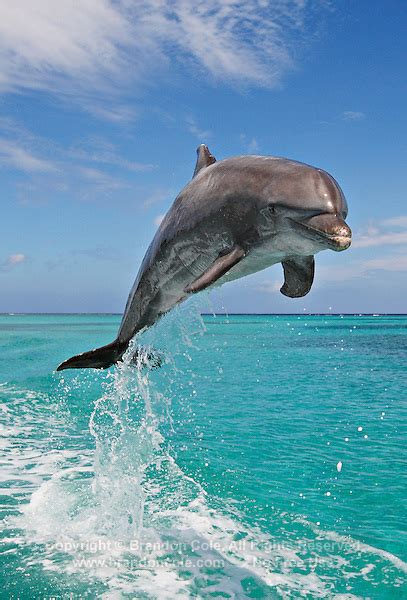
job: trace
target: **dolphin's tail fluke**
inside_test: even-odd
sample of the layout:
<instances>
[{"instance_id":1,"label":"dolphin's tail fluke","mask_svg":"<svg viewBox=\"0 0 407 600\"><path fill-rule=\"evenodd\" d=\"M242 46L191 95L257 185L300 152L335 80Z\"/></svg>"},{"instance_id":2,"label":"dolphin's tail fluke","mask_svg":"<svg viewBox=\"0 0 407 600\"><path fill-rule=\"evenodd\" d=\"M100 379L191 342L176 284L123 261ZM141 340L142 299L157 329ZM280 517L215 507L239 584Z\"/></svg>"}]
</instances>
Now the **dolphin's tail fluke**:
<instances>
[{"instance_id":1,"label":"dolphin's tail fluke","mask_svg":"<svg viewBox=\"0 0 407 600\"><path fill-rule=\"evenodd\" d=\"M121 359L128 345L121 342L115 341L107 345L75 356L74 356L63 362L58 366L56 370L59 371L67 369L91 368L100 369L105 369L111 366Z\"/></svg>"}]
</instances>

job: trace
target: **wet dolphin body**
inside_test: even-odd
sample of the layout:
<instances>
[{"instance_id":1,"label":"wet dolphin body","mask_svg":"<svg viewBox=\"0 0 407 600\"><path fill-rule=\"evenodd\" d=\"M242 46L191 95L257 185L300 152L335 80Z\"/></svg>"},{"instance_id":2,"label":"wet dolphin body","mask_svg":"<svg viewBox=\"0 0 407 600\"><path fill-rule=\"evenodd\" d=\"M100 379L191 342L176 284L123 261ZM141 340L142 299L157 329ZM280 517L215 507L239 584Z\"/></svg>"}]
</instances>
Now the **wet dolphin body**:
<instances>
[{"instance_id":1,"label":"wet dolphin body","mask_svg":"<svg viewBox=\"0 0 407 600\"><path fill-rule=\"evenodd\" d=\"M337 182L326 171L292 160L266 156L239 156L217 162L204 144L198 148L198 158L193 178L179 194L161 224L144 258L129 297L116 340L105 346L73 357L59 365L58 370L73 368L107 368L120 360L135 334L153 325L158 319L191 294L212 286L217 286L282 262L285 280L280 292L292 298L303 296L309 292L314 279L314 255L324 249L345 250L351 244L351 232L344 220L347 214L347 203Z\"/></svg>"}]
</instances>

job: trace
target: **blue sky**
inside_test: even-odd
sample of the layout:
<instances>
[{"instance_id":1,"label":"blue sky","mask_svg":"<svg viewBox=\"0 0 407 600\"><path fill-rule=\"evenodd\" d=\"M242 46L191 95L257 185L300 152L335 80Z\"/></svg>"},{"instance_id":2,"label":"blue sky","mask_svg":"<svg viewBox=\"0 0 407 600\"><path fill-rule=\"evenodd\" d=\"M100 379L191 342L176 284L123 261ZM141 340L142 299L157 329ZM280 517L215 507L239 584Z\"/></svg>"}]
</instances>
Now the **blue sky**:
<instances>
[{"instance_id":1,"label":"blue sky","mask_svg":"<svg viewBox=\"0 0 407 600\"><path fill-rule=\"evenodd\" d=\"M286 156L327 169L341 183L350 207L348 222L354 231L354 245L345 253L323 252L317 256L316 279L311 293L303 299L289 300L277 292L282 282L281 265L227 285L213 295L214 308L242 312L407 312L406 105L406 6L404 1L242 0L117 0L86 0L78 4L69 0L0 3L0 173L1 179L0 312L81 311L121 312L145 251L162 216L193 173L197 144L205 142L218 159L246 153Z\"/></svg>"}]
</instances>

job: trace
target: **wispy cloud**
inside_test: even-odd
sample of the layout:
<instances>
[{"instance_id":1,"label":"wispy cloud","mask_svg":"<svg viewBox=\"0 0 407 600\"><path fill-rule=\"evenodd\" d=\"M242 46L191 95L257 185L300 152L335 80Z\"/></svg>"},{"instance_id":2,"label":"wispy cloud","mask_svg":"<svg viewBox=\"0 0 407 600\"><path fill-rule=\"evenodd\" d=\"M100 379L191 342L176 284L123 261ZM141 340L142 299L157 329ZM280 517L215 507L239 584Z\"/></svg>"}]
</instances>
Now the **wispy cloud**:
<instances>
[{"instance_id":1,"label":"wispy cloud","mask_svg":"<svg viewBox=\"0 0 407 600\"><path fill-rule=\"evenodd\" d=\"M0 164L31 173L53 173L71 170L77 164L84 166L88 163L97 163L135 172L145 172L153 170L157 166L150 163L129 160L123 157L115 144L100 136L94 136L87 138L82 138L80 142L68 148L51 140L37 136L12 119L6 118L0 118Z\"/></svg>"},{"instance_id":2,"label":"wispy cloud","mask_svg":"<svg viewBox=\"0 0 407 600\"><path fill-rule=\"evenodd\" d=\"M379 270L399 272L400 271L407 271L407 255L393 255L382 258L378 258L369 260L363 263L363 267L367 270Z\"/></svg>"},{"instance_id":3,"label":"wispy cloud","mask_svg":"<svg viewBox=\"0 0 407 600\"><path fill-rule=\"evenodd\" d=\"M87 143L82 142L81 146L71 149L68 153L72 159L88 162L92 162L111 165L131 171L137 172L150 171L154 169L155 165L148 163L127 160L119 154L116 147L112 143L98 137L87 141Z\"/></svg>"},{"instance_id":4,"label":"wispy cloud","mask_svg":"<svg viewBox=\"0 0 407 600\"><path fill-rule=\"evenodd\" d=\"M327 283L343 283L358 280L368 280L377 277L379 272L383 278L385 274L407 272L407 216L402 215L397 217L387 218L380 222L369 224L363 231L355 233L351 249L356 251L353 255L350 251L346 256L347 260L335 265L318 265L317 259L316 274L314 287L323 285ZM279 293L281 283L271 280L263 280L256 288L261 292L272 294ZM366 248L370 252L370 248L380 248L380 255L375 257L366 257ZM391 227L405 229L401 231L390 231Z\"/></svg>"},{"instance_id":5,"label":"wispy cloud","mask_svg":"<svg viewBox=\"0 0 407 600\"><path fill-rule=\"evenodd\" d=\"M344 121L353 122L364 120L366 116L365 113L358 111L344 111L342 114L342 118Z\"/></svg>"},{"instance_id":6,"label":"wispy cloud","mask_svg":"<svg viewBox=\"0 0 407 600\"><path fill-rule=\"evenodd\" d=\"M407 216L400 216L397 217L386 219L377 224L371 224L363 231L355 233L352 248L382 247L392 245L407 245ZM390 227L403 228L404 226L404 230L393 231L389 230Z\"/></svg>"},{"instance_id":7,"label":"wispy cloud","mask_svg":"<svg viewBox=\"0 0 407 600\"><path fill-rule=\"evenodd\" d=\"M53 172L57 170L56 166L52 162L34 155L31 152L15 141L2 138L0 138L0 164L25 172Z\"/></svg>"},{"instance_id":8,"label":"wispy cloud","mask_svg":"<svg viewBox=\"0 0 407 600\"><path fill-rule=\"evenodd\" d=\"M0 167L22 172L30 177L21 178L20 174L14 177L18 191L20 204L45 204L49 197L69 192L70 197L88 201L108 196L113 190L129 188L134 183L134 177L128 174L149 172L156 167L152 164L130 160L124 157L116 145L99 136L85 138L77 144L67 148L61 144L51 140L37 136L11 119L0 119Z\"/></svg>"},{"instance_id":9,"label":"wispy cloud","mask_svg":"<svg viewBox=\"0 0 407 600\"><path fill-rule=\"evenodd\" d=\"M196 137L199 142L203 143L208 140L212 136L212 132L208 129L204 129L198 125L195 119L191 116L186 118L187 127L188 131Z\"/></svg>"},{"instance_id":10,"label":"wispy cloud","mask_svg":"<svg viewBox=\"0 0 407 600\"><path fill-rule=\"evenodd\" d=\"M165 214L159 214L157 215L156 215L153 221L155 226L159 227L165 216Z\"/></svg>"},{"instance_id":11,"label":"wispy cloud","mask_svg":"<svg viewBox=\"0 0 407 600\"><path fill-rule=\"evenodd\" d=\"M385 257L365 260L356 260L343 264L336 264L335 266L319 265L317 260L315 280L313 286L314 289L329 284L338 284L353 281L364 281L376 278L381 271L383 277L385 273L407 272L407 256L403 254L393 254ZM271 294L275 294L279 293L282 283L275 280L265 280L255 287L260 292Z\"/></svg>"},{"instance_id":12,"label":"wispy cloud","mask_svg":"<svg viewBox=\"0 0 407 600\"><path fill-rule=\"evenodd\" d=\"M292 66L291 47L293 43L292 34L294 30L299 36L305 27L305 19L309 5L301 0L285 0L266 2L260 2L256 0L237 0L226 2L203 0L194 3L178 0L172 4L172 12L177 21L177 27L171 31L170 35L174 44L174 34L178 36L179 50L192 58L194 62L216 79L225 78L230 82L249 82L259 85L272 86L278 82L283 71ZM167 9L171 6L171 2L166 2Z\"/></svg>"},{"instance_id":13,"label":"wispy cloud","mask_svg":"<svg viewBox=\"0 0 407 600\"><path fill-rule=\"evenodd\" d=\"M98 105L93 102L88 104L84 103L85 110L105 121L121 124L122 123L126 124L136 120L138 113L133 107L122 105L104 106Z\"/></svg>"},{"instance_id":14,"label":"wispy cloud","mask_svg":"<svg viewBox=\"0 0 407 600\"><path fill-rule=\"evenodd\" d=\"M402 216L394 217L387 219L384 220L383 223L386 226L404 227L407 228L407 216Z\"/></svg>"},{"instance_id":15,"label":"wispy cloud","mask_svg":"<svg viewBox=\"0 0 407 600\"><path fill-rule=\"evenodd\" d=\"M158 188L151 192L146 196L144 198L141 204L143 209L148 209L155 205L167 200L173 196L173 192L171 189L158 187Z\"/></svg>"},{"instance_id":16,"label":"wispy cloud","mask_svg":"<svg viewBox=\"0 0 407 600\"><path fill-rule=\"evenodd\" d=\"M326 266L317 267L317 274L316 281L317 285L326 282L335 282L339 283L354 280L368 279L377 277L377 272L402 272L407 271L407 255L394 253L381 258L353 261L344 265L336 265L335 268Z\"/></svg>"},{"instance_id":17,"label":"wispy cloud","mask_svg":"<svg viewBox=\"0 0 407 600\"><path fill-rule=\"evenodd\" d=\"M140 89L151 79L151 72L181 63L195 72L201 72L216 80L230 83L249 84L271 87L279 83L282 74L293 66L294 49L310 35L308 16L322 3L302 0L198 0L192 3L185 0L90 0L77 5L68 0L36 0L36 2L1 2L0 7L0 90L4 92L31 90L63 93L84 98L97 91L108 92L117 98L117 92L135 85ZM127 107L118 102L116 110L99 102L92 106L104 118L111 120L125 120L132 117Z\"/></svg>"},{"instance_id":18,"label":"wispy cloud","mask_svg":"<svg viewBox=\"0 0 407 600\"><path fill-rule=\"evenodd\" d=\"M240 133L240 140L246 152L250 154L254 154L258 152L259 150L259 145L257 139L254 137L249 138L246 134L242 133L241 135Z\"/></svg>"},{"instance_id":19,"label":"wispy cloud","mask_svg":"<svg viewBox=\"0 0 407 600\"><path fill-rule=\"evenodd\" d=\"M121 37L123 47L131 48L134 44L131 26L125 11L106 0L88 0L75 7L70 0L60 0L56 3L49 0L38 0L34 2L0 3L0 70L1 74L0 87L3 91L14 91L22 89L44 89L51 91L63 85L68 92L67 80L83 87L90 86L100 89L105 87L104 79L110 79L120 74L127 64L127 57L120 48L119 42Z\"/></svg>"},{"instance_id":20,"label":"wispy cloud","mask_svg":"<svg viewBox=\"0 0 407 600\"><path fill-rule=\"evenodd\" d=\"M401 232L394 232L382 233L378 232L374 234L367 235L363 235L356 237L353 243L353 248L379 247L391 245L400 245L407 244L407 231L403 231Z\"/></svg>"},{"instance_id":21,"label":"wispy cloud","mask_svg":"<svg viewBox=\"0 0 407 600\"><path fill-rule=\"evenodd\" d=\"M72 250L68 252L60 252L56 253L44 263L48 270L59 270L68 271L77 265L83 264L84 259L90 259L90 261L100 261L104 263L109 262L118 263L122 263L126 261L126 255L122 253L119 247L105 246L98 246L96 247Z\"/></svg>"},{"instance_id":22,"label":"wispy cloud","mask_svg":"<svg viewBox=\"0 0 407 600\"><path fill-rule=\"evenodd\" d=\"M377 272L402 272L407 271L407 216L401 216L388 218L376 223L369 224L363 231L355 233L351 249L356 250L379 248L381 252L380 257L355 259L346 264L338 265L334 268L325 266L320 267L319 272L323 281L343 282L355 279L374 277ZM405 230L394 231L389 228L400 228Z\"/></svg>"},{"instance_id":23,"label":"wispy cloud","mask_svg":"<svg viewBox=\"0 0 407 600\"><path fill-rule=\"evenodd\" d=\"M90 184L90 188L83 190L80 197L84 200L93 200L96 194L101 192L104 194L108 191L116 190L125 188L130 186L127 182L121 179L116 178L101 170L93 168L78 166L76 169L78 175L86 180Z\"/></svg>"},{"instance_id":24,"label":"wispy cloud","mask_svg":"<svg viewBox=\"0 0 407 600\"><path fill-rule=\"evenodd\" d=\"M7 271L26 261L26 256L22 253L15 253L17 254L12 254L7 257L1 264L0 262L0 271Z\"/></svg>"},{"instance_id":25,"label":"wispy cloud","mask_svg":"<svg viewBox=\"0 0 407 600\"><path fill-rule=\"evenodd\" d=\"M269 294L275 294L279 292L284 282L283 280L280 282L274 280L268 281L270 280L265 280L256 286L256 290L260 292L268 293Z\"/></svg>"}]
</instances>

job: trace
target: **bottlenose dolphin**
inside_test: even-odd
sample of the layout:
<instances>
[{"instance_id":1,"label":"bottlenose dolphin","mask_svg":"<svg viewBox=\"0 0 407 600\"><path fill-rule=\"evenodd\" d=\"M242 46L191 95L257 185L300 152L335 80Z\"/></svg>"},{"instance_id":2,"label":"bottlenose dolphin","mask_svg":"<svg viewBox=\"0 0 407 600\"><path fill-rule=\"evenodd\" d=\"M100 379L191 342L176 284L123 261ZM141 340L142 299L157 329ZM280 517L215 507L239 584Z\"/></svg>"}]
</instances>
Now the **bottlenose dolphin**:
<instances>
[{"instance_id":1,"label":"bottlenose dolphin","mask_svg":"<svg viewBox=\"0 0 407 600\"><path fill-rule=\"evenodd\" d=\"M295 299L307 294L311 288L314 276L314 255L324 249L339 251L347 249L351 242L351 231L345 221L348 209L344 195L335 179L325 171L293 160L269 156L240 156L217 161L203 143L197 148L198 157L193 178L179 194L161 223L147 251L128 299L116 340L105 346L75 356L60 364L57 370L73 368L107 368L120 360L134 335L156 323L159 318L190 295L264 269L278 262L282 263L285 281L280 293Z\"/></svg>"}]
</instances>

